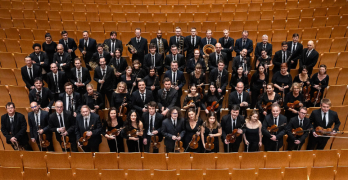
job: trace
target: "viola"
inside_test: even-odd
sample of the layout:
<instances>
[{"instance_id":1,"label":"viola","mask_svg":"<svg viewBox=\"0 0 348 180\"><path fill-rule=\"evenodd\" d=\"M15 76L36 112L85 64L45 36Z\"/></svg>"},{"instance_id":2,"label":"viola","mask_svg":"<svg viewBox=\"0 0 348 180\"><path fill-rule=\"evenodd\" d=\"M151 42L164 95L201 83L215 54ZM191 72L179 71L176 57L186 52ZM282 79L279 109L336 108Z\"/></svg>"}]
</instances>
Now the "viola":
<instances>
[{"instance_id":1,"label":"viola","mask_svg":"<svg viewBox=\"0 0 348 180\"><path fill-rule=\"evenodd\" d=\"M46 138L46 134L39 134L40 147L43 148L47 148L50 144L50 143ZM39 125L39 128L37 129L42 129Z\"/></svg>"},{"instance_id":2,"label":"viola","mask_svg":"<svg viewBox=\"0 0 348 180\"><path fill-rule=\"evenodd\" d=\"M310 101L311 98L310 97L311 86L309 85L307 86L303 86L302 90L303 96L304 94L305 100L306 102Z\"/></svg>"},{"instance_id":3,"label":"viola","mask_svg":"<svg viewBox=\"0 0 348 180\"><path fill-rule=\"evenodd\" d=\"M287 106L290 108L294 109L295 108L299 108L300 106L299 105L301 102L297 100L292 103L287 103Z\"/></svg>"},{"instance_id":4,"label":"viola","mask_svg":"<svg viewBox=\"0 0 348 180\"><path fill-rule=\"evenodd\" d=\"M178 140L176 140L175 143L174 152L183 152L184 150L183 146L183 142ZM178 136L180 136L179 132L177 135Z\"/></svg>"},{"instance_id":5,"label":"viola","mask_svg":"<svg viewBox=\"0 0 348 180\"><path fill-rule=\"evenodd\" d=\"M107 131L106 134L108 134L110 136L115 135L113 136L118 136L120 132L123 128L118 129L114 128L110 131Z\"/></svg>"},{"instance_id":6,"label":"viola","mask_svg":"<svg viewBox=\"0 0 348 180\"><path fill-rule=\"evenodd\" d=\"M315 131L317 135L327 135L332 133L333 131L333 129L331 128L324 129L324 128L319 126L317 127L316 127Z\"/></svg>"},{"instance_id":7,"label":"viola","mask_svg":"<svg viewBox=\"0 0 348 180\"><path fill-rule=\"evenodd\" d=\"M61 136L61 142L62 140L61 145L61 147L66 150L66 149L70 149L71 150L70 146L71 148L71 143L69 141L69 136Z\"/></svg>"},{"instance_id":8,"label":"viola","mask_svg":"<svg viewBox=\"0 0 348 180\"><path fill-rule=\"evenodd\" d=\"M212 151L214 148L214 139L216 138L212 137L209 136L209 134L206 138L205 149L209 151Z\"/></svg>"},{"instance_id":9,"label":"viola","mask_svg":"<svg viewBox=\"0 0 348 180\"><path fill-rule=\"evenodd\" d=\"M219 106L219 102L225 97L223 96L222 96L219 101L213 101L211 105L206 108L208 111L215 111Z\"/></svg>"},{"instance_id":10,"label":"viola","mask_svg":"<svg viewBox=\"0 0 348 180\"><path fill-rule=\"evenodd\" d=\"M199 143L198 143L200 139L200 136L196 134L195 133L192 137L192 139L189 144L189 147L192 149L197 149L199 145ZM200 130L200 127L199 127L197 132L201 131Z\"/></svg>"},{"instance_id":11,"label":"viola","mask_svg":"<svg viewBox=\"0 0 348 180\"><path fill-rule=\"evenodd\" d=\"M121 117L123 121L126 121L127 119L127 114L126 116L127 112L127 108L123 105L126 101L126 95L123 100L123 102L121 106L120 105L119 110L118 117Z\"/></svg>"},{"instance_id":12,"label":"viola","mask_svg":"<svg viewBox=\"0 0 348 180\"><path fill-rule=\"evenodd\" d=\"M278 126L275 124L271 125L273 126L267 127L267 131L270 133L274 133L278 132L280 127L282 127L286 125L286 123L281 124L283 125Z\"/></svg>"},{"instance_id":13,"label":"viola","mask_svg":"<svg viewBox=\"0 0 348 180\"><path fill-rule=\"evenodd\" d=\"M134 129L130 131L127 131L127 136L130 137L137 137L137 131L138 130Z\"/></svg>"},{"instance_id":14,"label":"viola","mask_svg":"<svg viewBox=\"0 0 348 180\"><path fill-rule=\"evenodd\" d=\"M150 146L151 144L152 149L159 149L160 148L159 137L157 135L153 135L152 137L151 135L151 141Z\"/></svg>"},{"instance_id":15,"label":"viola","mask_svg":"<svg viewBox=\"0 0 348 180\"><path fill-rule=\"evenodd\" d=\"M88 141L91 137L92 136L87 136L87 132L89 131L86 131L84 132L82 137L80 137L79 141L83 146L87 146L88 145ZM90 130L92 130L94 126L93 124L90 128Z\"/></svg>"},{"instance_id":16,"label":"viola","mask_svg":"<svg viewBox=\"0 0 348 180\"><path fill-rule=\"evenodd\" d=\"M267 104L262 104L262 106L261 104L263 111L271 110L272 104L272 102L268 102Z\"/></svg>"},{"instance_id":17,"label":"viola","mask_svg":"<svg viewBox=\"0 0 348 180\"><path fill-rule=\"evenodd\" d=\"M226 138L227 142L232 143L234 143L236 140L241 134L238 133L238 129L234 129L232 132L232 133L226 135ZM244 127L246 125L244 124L243 124L240 129Z\"/></svg>"},{"instance_id":18,"label":"viola","mask_svg":"<svg viewBox=\"0 0 348 180\"><path fill-rule=\"evenodd\" d=\"M312 128L307 130L304 130L300 127L299 127L295 129L292 129L292 134L295 136L301 136L305 133L303 132L308 132L312 130Z\"/></svg>"},{"instance_id":19,"label":"viola","mask_svg":"<svg viewBox=\"0 0 348 180\"><path fill-rule=\"evenodd\" d=\"M321 87L321 83L319 83L319 89L313 93L313 98L312 96L311 101L314 105L314 108L316 104L320 103L320 99L321 101L320 97L322 96Z\"/></svg>"}]
</instances>

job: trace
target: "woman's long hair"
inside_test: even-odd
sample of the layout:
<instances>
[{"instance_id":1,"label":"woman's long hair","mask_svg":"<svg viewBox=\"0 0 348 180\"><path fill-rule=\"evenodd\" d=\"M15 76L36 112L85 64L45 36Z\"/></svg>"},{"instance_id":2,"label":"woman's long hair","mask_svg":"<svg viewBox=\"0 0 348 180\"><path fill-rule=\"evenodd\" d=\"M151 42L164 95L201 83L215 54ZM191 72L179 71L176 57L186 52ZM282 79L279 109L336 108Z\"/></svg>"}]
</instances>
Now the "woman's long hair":
<instances>
[{"instance_id":1,"label":"woman's long hair","mask_svg":"<svg viewBox=\"0 0 348 180\"><path fill-rule=\"evenodd\" d=\"M137 112L135 111L137 110L132 109L128 114L127 119L125 124L125 128L126 130L130 130L133 129L131 118L131 114L134 113L136 113L136 123L138 128L139 126L140 118Z\"/></svg>"}]
</instances>

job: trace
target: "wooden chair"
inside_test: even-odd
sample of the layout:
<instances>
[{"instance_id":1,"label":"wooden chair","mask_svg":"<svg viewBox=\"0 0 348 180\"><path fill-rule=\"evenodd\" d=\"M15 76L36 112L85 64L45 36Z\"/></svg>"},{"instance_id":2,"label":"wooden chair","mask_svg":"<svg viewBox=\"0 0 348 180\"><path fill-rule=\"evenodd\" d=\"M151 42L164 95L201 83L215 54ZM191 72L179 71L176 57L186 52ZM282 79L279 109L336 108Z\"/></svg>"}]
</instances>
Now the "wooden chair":
<instances>
[{"instance_id":1,"label":"wooden chair","mask_svg":"<svg viewBox=\"0 0 348 180\"><path fill-rule=\"evenodd\" d=\"M227 169L206 169L206 172L205 179L214 180L227 180L231 179L229 177L229 170Z\"/></svg>"},{"instance_id":2,"label":"wooden chair","mask_svg":"<svg viewBox=\"0 0 348 180\"><path fill-rule=\"evenodd\" d=\"M321 54L321 53L330 52L331 45L333 41L331 40L333 39L319 39L321 40L317 40L316 46L316 50Z\"/></svg>"},{"instance_id":3,"label":"wooden chair","mask_svg":"<svg viewBox=\"0 0 348 180\"><path fill-rule=\"evenodd\" d=\"M334 106L338 106L342 105L344 97L346 93L347 86L345 85L332 85L327 89L326 93L325 98L329 98L332 102L333 107Z\"/></svg>"},{"instance_id":4,"label":"wooden chair","mask_svg":"<svg viewBox=\"0 0 348 180\"><path fill-rule=\"evenodd\" d=\"M348 179L348 167L345 167L341 166L343 167L338 166L337 168L337 172L335 176L335 180L344 180Z\"/></svg>"},{"instance_id":5,"label":"wooden chair","mask_svg":"<svg viewBox=\"0 0 348 180\"><path fill-rule=\"evenodd\" d=\"M334 178L334 167L313 167L311 170L310 176L309 179L322 180L333 180Z\"/></svg>"},{"instance_id":6,"label":"wooden chair","mask_svg":"<svg viewBox=\"0 0 348 180\"><path fill-rule=\"evenodd\" d=\"M345 51L345 49L347 44L347 40L348 38L335 38L333 42L332 43L331 47L330 52L341 52Z\"/></svg>"},{"instance_id":7,"label":"wooden chair","mask_svg":"<svg viewBox=\"0 0 348 180\"><path fill-rule=\"evenodd\" d=\"M255 169L233 169L232 174L232 176L231 176L233 180L256 180L256 176L257 177L255 173Z\"/></svg>"},{"instance_id":8,"label":"wooden chair","mask_svg":"<svg viewBox=\"0 0 348 180\"><path fill-rule=\"evenodd\" d=\"M26 180L38 180L36 179L48 180L47 171L46 167L44 168L24 168L24 172L23 179Z\"/></svg>"},{"instance_id":9,"label":"wooden chair","mask_svg":"<svg viewBox=\"0 0 348 180\"><path fill-rule=\"evenodd\" d=\"M310 167L312 167L314 163L313 161L314 159L314 152L312 151L293 151L291 152L290 167L307 167L309 171L310 169ZM309 112L308 112L309 114L311 113Z\"/></svg>"},{"instance_id":10,"label":"wooden chair","mask_svg":"<svg viewBox=\"0 0 348 180\"><path fill-rule=\"evenodd\" d=\"M1 95L0 102L2 104L6 104L7 102L11 102L11 100L7 89L6 86L2 85L0 87L0 91ZM2 142L5 144L6 144L6 142Z\"/></svg>"},{"instance_id":11,"label":"wooden chair","mask_svg":"<svg viewBox=\"0 0 348 180\"><path fill-rule=\"evenodd\" d=\"M119 169L123 169L127 172L128 169L142 169L141 153L119 153L119 160L118 158L119 165Z\"/></svg>"},{"instance_id":12,"label":"wooden chair","mask_svg":"<svg viewBox=\"0 0 348 180\"><path fill-rule=\"evenodd\" d=\"M128 172L127 180L128 179L146 180L151 179L151 171L148 169L129 169Z\"/></svg>"},{"instance_id":13,"label":"wooden chair","mask_svg":"<svg viewBox=\"0 0 348 180\"><path fill-rule=\"evenodd\" d=\"M102 152L96 152L94 158L95 165L95 169L100 169L98 170L107 169L118 169L117 156L117 154L115 153L109 153L105 152L101 153Z\"/></svg>"},{"instance_id":14,"label":"wooden chair","mask_svg":"<svg viewBox=\"0 0 348 180\"><path fill-rule=\"evenodd\" d=\"M211 169L215 169L215 154L213 153L193 153L192 156L192 169L203 169L204 173L207 168Z\"/></svg>"},{"instance_id":15,"label":"wooden chair","mask_svg":"<svg viewBox=\"0 0 348 180\"><path fill-rule=\"evenodd\" d=\"M203 170L199 169L181 169L179 177L179 180L203 180Z\"/></svg>"},{"instance_id":16,"label":"wooden chair","mask_svg":"<svg viewBox=\"0 0 348 180\"><path fill-rule=\"evenodd\" d=\"M260 168L264 168L264 156L263 152L254 152L250 153L241 153L242 158L241 159L241 169L249 168L253 168L257 169Z\"/></svg>"},{"instance_id":17,"label":"wooden chair","mask_svg":"<svg viewBox=\"0 0 348 180\"><path fill-rule=\"evenodd\" d=\"M154 169L165 170L167 169L166 158L165 153L144 153L143 164L143 168L146 169L150 169L151 173L153 173Z\"/></svg>"},{"instance_id":18,"label":"wooden chair","mask_svg":"<svg viewBox=\"0 0 348 180\"><path fill-rule=\"evenodd\" d=\"M46 164L46 160L45 155L46 157L46 152L42 151L23 151L22 154L23 154L22 158L23 160L23 164L24 168L45 168L45 170L47 166Z\"/></svg>"},{"instance_id":19,"label":"wooden chair","mask_svg":"<svg viewBox=\"0 0 348 180\"><path fill-rule=\"evenodd\" d=\"M284 179L282 180L307 180L307 168L303 167L293 167L289 168L285 168L284 177Z\"/></svg>"},{"instance_id":20,"label":"wooden chair","mask_svg":"<svg viewBox=\"0 0 348 180\"><path fill-rule=\"evenodd\" d=\"M168 170L171 170L176 169L177 173L181 172L180 171L180 169L191 169L191 163L190 154L188 153L169 153L167 154L168 158Z\"/></svg>"},{"instance_id":21,"label":"wooden chair","mask_svg":"<svg viewBox=\"0 0 348 180\"><path fill-rule=\"evenodd\" d=\"M328 68L332 68L335 67L338 56L338 53L334 53L336 52L332 53L325 53L321 56L320 63L321 64L325 64Z\"/></svg>"},{"instance_id":22,"label":"wooden chair","mask_svg":"<svg viewBox=\"0 0 348 180\"><path fill-rule=\"evenodd\" d=\"M76 168L85 169L94 169L93 154L91 153L86 153L74 152L72 153L71 154L71 160L70 158L71 164L71 168L72 168L74 172Z\"/></svg>"},{"instance_id":23,"label":"wooden chair","mask_svg":"<svg viewBox=\"0 0 348 180\"><path fill-rule=\"evenodd\" d=\"M289 156L288 152L284 151L270 151L268 152L267 152L265 160L265 168L279 168L279 167L283 170L286 168L284 167L289 167Z\"/></svg>"},{"instance_id":24,"label":"wooden chair","mask_svg":"<svg viewBox=\"0 0 348 180\"><path fill-rule=\"evenodd\" d=\"M19 167L1 167L2 174L2 178L1 179L18 180L23 180L23 176L22 175L23 169Z\"/></svg>"},{"instance_id":25,"label":"wooden chair","mask_svg":"<svg viewBox=\"0 0 348 180\"><path fill-rule=\"evenodd\" d=\"M101 172L101 180L110 180L110 176L111 177L115 180L125 180L125 173L123 169L103 169L99 171Z\"/></svg>"},{"instance_id":26,"label":"wooden chair","mask_svg":"<svg viewBox=\"0 0 348 180\"><path fill-rule=\"evenodd\" d=\"M51 168L49 174L50 180L59 180L63 179L70 180L74 180L73 173L71 168Z\"/></svg>"},{"instance_id":27,"label":"wooden chair","mask_svg":"<svg viewBox=\"0 0 348 180\"><path fill-rule=\"evenodd\" d=\"M1 57L0 60L1 67L3 68L16 69L17 67L16 63L13 56L12 57L12 53L8 52L0 52ZM1 80L3 79L2 77ZM2 84L4 84L3 82Z\"/></svg>"},{"instance_id":28,"label":"wooden chair","mask_svg":"<svg viewBox=\"0 0 348 180\"><path fill-rule=\"evenodd\" d=\"M23 168L22 160L21 156L21 152L19 151L15 151L11 150L13 151L1 151L0 154L0 163L2 167L18 167Z\"/></svg>"},{"instance_id":29,"label":"wooden chair","mask_svg":"<svg viewBox=\"0 0 348 180\"><path fill-rule=\"evenodd\" d=\"M83 169L77 168L76 170L76 174L75 179L77 180L94 179L96 180L99 179L99 174L97 169Z\"/></svg>"},{"instance_id":30,"label":"wooden chair","mask_svg":"<svg viewBox=\"0 0 348 180\"><path fill-rule=\"evenodd\" d=\"M52 173L50 169L53 168L69 168L71 167L69 159L69 154L67 153L47 153L47 159L46 157L47 163L47 165L48 171Z\"/></svg>"},{"instance_id":31,"label":"wooden chair","mask_svg":"<svg viewBox=\"0 0 348 180\"><path fill-rule=\"evenodd\" d=\"M175 180L179 179L177 177L176 170L154 170L154 173L153 180L160 180L164 179L169 180Z\"/></svg>"},{"instance_id":32,"label":"wooden chair","mask_svg":"<svg viewBox=\"0 0 348 180\"><path fill-rule=\"evenodd\" d=\"M324 150L320 151L316 151L315 154L314 164L313 167L318 167L331 166L335 167L337 166L338 158L338 151L336 150Z\"/></svg>"},{"instance_id":33,"label":"wooden chair","mask_svg":"<svg viewBox=\"0 0 348 180\"><path fill-rule=\"evenodd\" d=\"M232 170L235 169L240 169L240 157L239 159L240 153L217 153L216 156L217 157L216 162L216 169L221 169L228 168L230 173L232 173Z\"/></svg>"},{"instance_id":34,"label":"wooden chair","mask_svg":"<svg viewBox=\"0 0 348 180\"><path fill-rule=\"evenodd\" d=\"M260 168L258 172L258 180L266 180L270 179L275 180L282 180L281 168ZM268 151L267 154L269 153Z\"/></svg>"},{"instance_id":35,"label":"wooden chair","mask_svg":"<svg viewBox=\"0 0 348 180\"><path fill-rule=\"evenodd\" d=\"M9 89L9 93L11 96L12 102L16 104L16 107L28 107L30 103L29 104L28 94L27 90L23 87L9 86L8 89Z\"/></svg>"}]
</instances>

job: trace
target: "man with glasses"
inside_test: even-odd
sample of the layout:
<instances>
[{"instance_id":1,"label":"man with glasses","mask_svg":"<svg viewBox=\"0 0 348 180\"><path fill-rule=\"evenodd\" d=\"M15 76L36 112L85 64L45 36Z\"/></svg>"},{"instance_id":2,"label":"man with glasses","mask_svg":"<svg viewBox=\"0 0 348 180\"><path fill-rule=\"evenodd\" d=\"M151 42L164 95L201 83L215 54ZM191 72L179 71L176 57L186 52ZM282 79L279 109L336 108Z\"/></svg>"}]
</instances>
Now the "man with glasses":
<instances>
[{"instance_id":1,"label":"man with glasses","mask_svg":"<svg viewBox=\"0 0 348 180\"><path fill-rule=\"evenodd\" d=\"M171 68L171 62L173 61L177 61L179 66L179 70L182 71L184 71L185 67L185 60L183 55L179 53L178 52L178 47L176 45L172 45L171 48L171 53L167 55L166 54L165 61L165 65L164 65L167 70L170 70Z\"/></svg>"},{"instance_id":2,"label":"man with glasses","mask_svg":"<svg viewBox=\"0 0 348 180\"><path fill-rule=\"evenodd\" d=\"M33 66L33 64L32 59L28 56L27 56L24 58L26 65L21 68L21 73L22 79L26 85L26 87L30 90L35 88L34 85L34 79L38 77L42 77L42 72L39 66Z\"/></svg>"},{"instance_id":3,"label":"man with glasses","mask_svg":"<svg viewBox=\"0 0 348 180\"><path fill-rule=\"evenodd\" d=\"M139 60L141 64L143 64L144 58L145 55L148 54L148 42L146 38L141 37L141 30L140 28L136 28L135 31L135 37L131 39L128 43L128 44L133 46L136 50L137 52L129 48L128 47L128 51L132 54L132 61L137 60Z\"/></svg>"},{"instance_id":4,"label":"man with glasses","mask_svg":"<svg viewBox=\"0 0 348 180\"><path fill-rule=\"evenodd\" d=\"M54 96L52 93L48 88L44 87L43 86L42 79L40 78L35 78L35 82L34 84L35 88L30 91L29 94L29 98L30 102L36 101L40 106L41 109L48 112L51 109L55 99L54 100Z\"/></svg>"},{"instance_id":5,"label":"man with glasses","mask_svg":"<svg viewBox=\"0 0 348 180\"><path fill-rule=\"evenodd\" d=\"M182 31L180 27L176 27L175 30L175 36L170 37L169 46L170 47L172 47L174 45L177 47L179 47L180 41L184 41L184 38L186 37L182 36ZM177 52L180 54L182 54L182 51ZM172 51L170 51L169 54L172 54Z\"/></svg>"},{"instance_id":6,"label":"man with glasses","mask_svg":"<svg viewBox=\"0 0 348 180\"><path fill-rule=\"evenodd\" d=\"M188 60L194 57L194 51L195 49L199 49L199 47L201 43L201 37L199 36L197 36L197 32L195 27L192 27L191 30L191 35L187 36L186 35L184 46L184 51L186 51L186 60Z\"/></svg>"},{"instance_id":7,"label":"man with glasses","mask_svg":"<svg viewBox=\"0 0 348 180\"><path fill-rule=\"evenodd\" d=\"M70 113L75 117L78 115L76 114L80 112L81 100L81 96L79 93L75 92L74 93L73 84L69 82L66 82L64 86L65 92L62 92L59 96L59 100L61 100L63 102L64 108L66 111L72 112Z\"/></svg>"}]
</instances>

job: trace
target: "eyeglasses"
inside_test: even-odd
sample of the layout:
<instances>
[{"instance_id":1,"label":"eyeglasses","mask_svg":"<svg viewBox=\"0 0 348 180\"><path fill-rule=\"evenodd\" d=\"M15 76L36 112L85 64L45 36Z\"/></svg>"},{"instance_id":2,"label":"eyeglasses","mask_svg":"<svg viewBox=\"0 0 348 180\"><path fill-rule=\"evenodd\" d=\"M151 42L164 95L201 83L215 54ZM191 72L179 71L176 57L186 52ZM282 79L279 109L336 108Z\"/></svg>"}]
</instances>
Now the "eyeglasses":
<instances>
[{"instance_id":1,"label":"eyeglasses","mask_svg":"<svg viewBox=\"0 0 348 180\"><path fill-rule=\"evenodd\" d=\"M170 114L176 115L179 113L172 113Z\"/></svg>"},{"instance_id":2,"label":"eyeglasses","mask_svg":"<svg viewBox=\"0 0 348 180\"><path fill-rule=\"evenodd\" d=\"M38 106L32 106L34 107L30 107L33 109L37 107Z\"/></svg>"}]
</instances>

